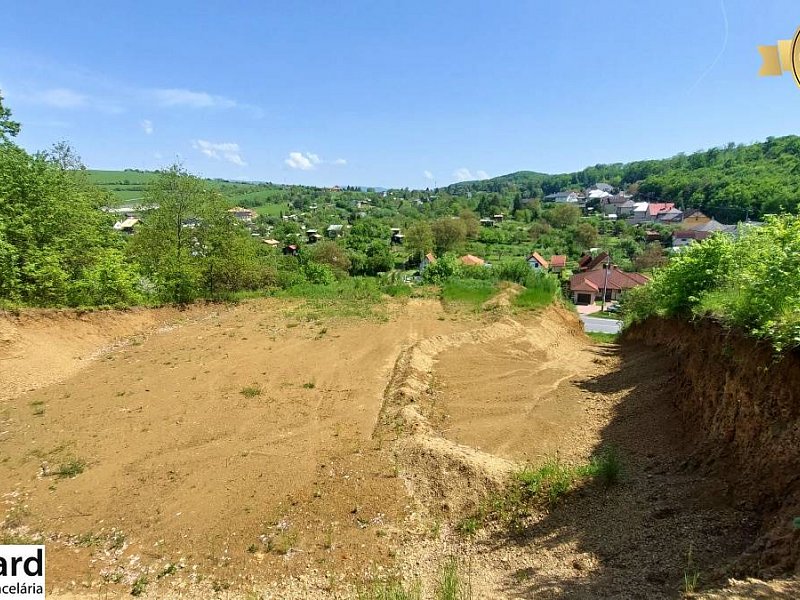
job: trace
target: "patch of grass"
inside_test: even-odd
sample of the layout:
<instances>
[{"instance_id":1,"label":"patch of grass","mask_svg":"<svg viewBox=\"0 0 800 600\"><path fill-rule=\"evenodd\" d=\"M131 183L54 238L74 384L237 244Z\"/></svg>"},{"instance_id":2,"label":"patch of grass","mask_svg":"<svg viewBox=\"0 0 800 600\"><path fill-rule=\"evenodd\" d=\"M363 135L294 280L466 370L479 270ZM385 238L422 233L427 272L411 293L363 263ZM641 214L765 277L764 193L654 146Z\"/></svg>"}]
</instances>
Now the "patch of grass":
<instances>
[{"instance_id":1,"label":"patch of grass","mask_svg":"<svg viewBox=\"0 0 800 600\"><path fill-rule=\"evenodd\" d=\"M690 544L687 554L687 564L684 570L684 575L683 579L684 583L684 592L688 594L696 591L699 584L700 576L700 572L694 563L693 556L693 546Z\"/></svg>"},{"instance_id":2,"label":"patch of grass","mask_svg":"<svg viewBox=\"0 0 800 600\"><path fill-rule=\"evenodd\" d=\"M240 390L240 394L247 398L253 398L262 395L262 390L260 386L256 384L253 384L245 387Z\"/></svg>"},{"instance_id":3,"label":"patch of grass","mask_svg":"<svg viewBox=\"0 0 800 600\"><path fill-rule=\"evenodd\" d=\"M559 291L559 282L553 277L544 275L530 274L525 281L525 289L515 296L512 300L512 305L519 308L526 309L535 309L547 306L554 302Z\"/></svg>"},{"instance_id":4,"label":"patch of grass","mask_svg":"<svg viewBox=\"0 0 800 600\"><path fill-rule=\"evenodd\" d=\"M51 474L59 478L73 478L84 472L87 465L85 461L81 459L71 459L62 464Z\"/></svg>"},{"instance_id":5,"label":"patch of grass","mask_svg":"<svg viewBox=\"0 0 800 600\"><path fill-rule=\"evenodd\" d=\"M391 580L393 581L375 582L371 583L366 589L358 589L357 596L359 600L421 600L422 596L421 591L421 587L418 581L415 582L408 587L404 586L401 581Z\"/></svg>"},{"instance_id":6,"label":"patch of grass","mask_svg":"<svg viewBox=\"0 0 800 600\"><path fill-rule=\"evenodd\" d=\"M3 532L0 536L0 545L30 545L42 543L42 539L43 538L31 535L8 532Z\"/></svg>"},{"instance_id":7,"label":"patch of grass","mask_svg":"<svg viewBox=\"0 0 800 600\"><path fill-rule=\"evenodd\" d=\"M131 590L131 595L136 597L140 596L145 593L148 583L148 579L146 575L140 575L133 583Z\"/></svg>"},{"instance_id":8,"label":"patch of grass","mask_svg":"<svg viewBox=\"0 0 800 600\"><path fill-rule=\"evenodd\" d=\"M616 343L619 336L619 334L596 332L586 332L586 335L596 343L607 343L609 344Z\"/></svg>"},{"instance_id":9,"label":"patch of grass","mask_svg":"<svg viewBox=\"0 0 800 600\"><path fill-rule=\"evenodd\" d=\"M600 453L591 459L587 472L590 475L606 486L611 486L618 482L622 472L622 463L617 450L614 446L609 446L601 451Z\"/></svg>"},{"instance_id":10,"label":"patch of grass","mask_svg":"<svg viewBox=\"0 0 800 600\"><path fill-rule=\"evenodd\" d=\"M447 304L455 304L473 308L477 310L484 303L495 293L496 289L495 283L491 281L474 279L448 279L442 286L441 296L443 301Z\"/></svg>"},{"instance_id":11,"label":"patch of grass","mask_svg":"<svg viewBox=\"0 0 800 600\"><path fill-rule=\"evenodd\" d=\"M473 535L490 520L512 523L512 527L519 525L522 519L530 515L531 507L537 505L552 506L557 503L571 490L577 485L588 480L595 480L606 486L611 486L619 481L622 471L622 462L615 448L609 447L604 449L584 465L569 465L562 462L556 457L548 460L538 468L527 467L512 476L512 480L504 491L488 496L475 513L463 518L456 527L457 532L466 535Z\"/></svg>"},{"instance_id":12,"label":"patch of grass","mask_svg":"<svg viewBox=\"0 0 800 600\"><path fill-rule=\"evenodd\" d=\"M306 382L302 384L302 387L306 389L314 389L315 387L315 382L311 381L313 382Z\"/></svg>"},{"instance_id":13,"label":"patch of grass","mask_svg":"<svg viewBox=\"0 0 800 600\"><path fill-rule=\"evenodd\" d=\"M44 415L45 411L45 405L44 401L40 400L36 400L29 403L33 411L32 415L36 416L40 416Z\"/></svg>"},{"instance_id":14,"label":"patch of grass","mask_svg":"<svg viewBox=\"0 0 800 600\"><path fill-rule=\"evenodd\" d=\"M467 598L467 587L461 579L458 569L458 561L453 557L449 557L443 566L442 571L436 590L436 600L462 600Z\"/></svg>"},{"instance_id":15,"label":"patch of grass","mask_svg":"<svg viewBox=\"0 0 800 600\"><path fill-rule=\"evenodd\" d=\"M303 305L291 311L288 316L310 321L323 320L334 318L358 318L388 320L388 312L382 298L382 293L375 278L353 277L329 284L318 284L304 283L295 285L279 292L277 296L304 299Z\"/></svg>"},{"instance_id":16,"label":"patch of grass","mask_svg":"<svg viewBox=\"0 0 800 600\"><path fill-rule=\"evenodd\" d=\"M157 574L157 579L161 579L168 576L172 575L178 571L178 565L174 563L169 563Z\"/></svg>"}]
</instances>

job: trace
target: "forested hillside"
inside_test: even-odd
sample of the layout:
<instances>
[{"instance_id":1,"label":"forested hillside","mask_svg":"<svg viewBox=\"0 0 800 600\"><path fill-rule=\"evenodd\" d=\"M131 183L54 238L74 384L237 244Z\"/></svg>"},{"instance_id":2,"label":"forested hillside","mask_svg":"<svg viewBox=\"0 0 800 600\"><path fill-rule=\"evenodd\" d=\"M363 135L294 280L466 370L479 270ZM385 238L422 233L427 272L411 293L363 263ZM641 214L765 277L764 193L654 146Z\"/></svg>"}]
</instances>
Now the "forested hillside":
<instances>
[{"instance_id":1,"label":"forested hillside","mask_svg":"<svg viewBox=\"0 0 800 600\"><path fill-rule=\"evenodd\" d=\"M800 201L800 136L769 137L765 142L743 145L730 144L726 146L660 160L651 160L592 166L578 172L553 175L523 171L481 181L466 182L452 185L447 189L453 194L480 191L514 195L515 199L540 198L548 194L566 189L581 189L601 181L637 192L642 200L674 202L682 208L700 208L727 222L733 222L749 217L761 218L766 213L797 212Z\"/></svg>"}]
</instances>

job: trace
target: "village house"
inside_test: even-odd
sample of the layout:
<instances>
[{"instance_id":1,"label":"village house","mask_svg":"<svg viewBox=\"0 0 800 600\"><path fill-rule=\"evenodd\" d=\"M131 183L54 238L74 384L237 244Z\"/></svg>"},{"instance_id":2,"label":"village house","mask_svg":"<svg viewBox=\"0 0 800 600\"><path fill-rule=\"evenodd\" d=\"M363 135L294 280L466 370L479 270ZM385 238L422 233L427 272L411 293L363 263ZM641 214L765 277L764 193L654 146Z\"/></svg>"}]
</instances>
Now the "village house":
<instances>
[{"instance_id":1,"label":"village house","mask_svg":"<svg viewBox=\"0 0 800 600\"><path fill-rule=\"evenodd\" d=\"M251 222L257 218L258 214L253 210L237 206L230 209L229 208L227 212L239 221L247 223Z\"/></svg>"},{"instance_id":2,"label":"village house","mask_svg":"<svg viewBox=\"0 0 800 600\"><path fill-rule=\"evenodd\" d=\"M707 216L701 211L697 209L689 209L684 215L683 224L689 229L693 227L698 225L702 225L711 221L711 217Z\"/></svg>"},{"instance_id":3,"label":"village house","mask_svg":"<svg viewBox=\"0 0 800 600\"><path fill-rule=\"evenodd\" d=\"M299 251L299 249L297 245L293 244L289 244L284 247L282 251L284 255L291 256L297 256Z\"/></svg>"},{"instance_id":4,"label":"village house","mask_svg":"<svg viewBox=\"0 0 800 600\"><path fill-rule=\"evenodd\" d=\"M391 228L391 234L390 243L396 245L402 245L405 237L401 232L401 228Z\"/></svg>"},{"instance_id":5,"label":"village house","mask_svg":"<svg viewBox=\"0 0 800 600\"><path fill-rule=\"evenodd\" d=\"M504 218L504 214L500 213L501 214L497 214L493 215L492 219L493 219L495 223L499 223L503 222Z\"/></svg>"},{"instance_id":6,"label":"village house","mask_svg":"<svg viewBox=\"0 0 800 600\"><path fill-rule=\"evenodd\" d=\"M554 273L559 273L566 268L567 256L565 255L552 255L549 264L550 271Z\"/></svg>"},{"instance_id":7,"label":"village house","mask_svg":"<svg viewBox=\"0 0 800 600\"><path fill-rule=\"evenodd\" d=\"M278 240L272 239L265 239L264 238L263 243L273 248L278 248L276 247L280 246L280 242Z\"/></svg>"},{"instance_id":8,"label":"village house","mask_svg":"<svg viewBox=\"0 0 800 600\"><path fill-rule=\"evenodd\" d=\"M480 220L480 224L485 227L491 227L495 225L495 221L493 219L487 218L483 218L481 219Z\"/></svg>"},{"instance_id":9,"label":"village house","mask_svg":"<svg viewBox=\"0 0 800 600\"><path fill-rule=\"evenodd\" d=\"M605 289L605 301L619 300L624 291L645 284L650 280L640 273L627 273L615 266L601 263L601 267L575 274L570 278L569 287L573 303L577 305L589 305L602 298Z\"/></svg>"},{"instance_id":10,"label":"village house","mask_svg":"<svg viewBox=\"0 0 800 600\"><path fill-rule=\"evenodd\" d=\"M563 191L554 193L545 196L544 199L546 202L565 203L577 203L579 198L577 193L572 191Z\"/></svg>"},{"instance_id":11,"label":"village house","mask_svg":"<svg viewBox=\"0 0 800 600\"><path fill-rule=\"evenodd\" d=\"M534 251L526 259L529 265L532 269L537 270L545 271L549 268L549 264L539 253Z\"/></svg>"},{"instance_id":12,"label":"village house","mask_svg":"<svg viewBox=\"0 0 800 600\"><path fill-rule=\"evenodd\" d=\"M319 234L317 230L313 229L307 229L306 231L307 241L309 244L313 244L321 240L323 236Z\"/></svg>"},{"instance_id":13,"label":"village house","mask_svg":"<svg viewBox=\"0 0 800 600\"><path fill-rule=\"evenodd\" d=\"M419 269L420 273L424 272L427 266L436 262L436 257L431 253L426 253L423 257L421 261Z\"/></svg>"},{"instance_id":14,"label":"village house","mask_svg":"<svg viewBox=\"0 0 800 600\"><path fill-rule=\"evenodd\" d=\"M127 234L132 234L136 226L140 223L140 219L133 216L127 216L124 220L118 221L113 225L113 229L121 232Z\"/></svg>"},{"instance_id":15,"label":"village house","mask_svg":"<svg viewBox=\"0 0 800 600\"><path fill-rule=\"evenodd\" d=\"M462 256L458 259L463 265L468 266L486 266L486 261L476 256L469 254Z\"/></svg>"},{"instance_id":16,"label":"village house","mask_svg":"<svg viewBox=\"0 0 800 600\"><path fill-rule=\"evenodd\" d=\"M338 238L342 234L343 230L343 225L339 224L330 224L326 230L326 234L329 238L333 239Z\"/></svg>"}]
</instances>

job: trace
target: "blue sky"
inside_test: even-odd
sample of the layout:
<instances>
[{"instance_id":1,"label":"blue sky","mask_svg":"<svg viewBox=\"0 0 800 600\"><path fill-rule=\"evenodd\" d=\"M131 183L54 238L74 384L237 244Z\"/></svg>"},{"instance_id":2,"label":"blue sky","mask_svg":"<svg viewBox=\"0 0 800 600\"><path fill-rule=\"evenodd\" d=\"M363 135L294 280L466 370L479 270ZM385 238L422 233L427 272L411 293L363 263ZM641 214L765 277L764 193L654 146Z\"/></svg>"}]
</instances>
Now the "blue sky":
<instances>
[{"instance_id":1,"label":"blue sky","mask_svg":"<svg viewBox=\"0 0 800 600\"><path fill-rule=\"evenodd\" d=\"M14 2L7 5L0 45L0 89L23 129L18 142L30 150L42 149L63 138L71 142L91 168L158 168L179 158L188 170L204 176L321 185L432 186L526 169L548 172L574 171L591 164L663 157L726 143L756 141L771 135L800 134L800 91L789 77L757 78L760 61L756 46L791 38L800 21L798 1L700 0L667 2L423 1L189 2L141 0L135 3L89 2Z\"/></svg>"}]
</instances>

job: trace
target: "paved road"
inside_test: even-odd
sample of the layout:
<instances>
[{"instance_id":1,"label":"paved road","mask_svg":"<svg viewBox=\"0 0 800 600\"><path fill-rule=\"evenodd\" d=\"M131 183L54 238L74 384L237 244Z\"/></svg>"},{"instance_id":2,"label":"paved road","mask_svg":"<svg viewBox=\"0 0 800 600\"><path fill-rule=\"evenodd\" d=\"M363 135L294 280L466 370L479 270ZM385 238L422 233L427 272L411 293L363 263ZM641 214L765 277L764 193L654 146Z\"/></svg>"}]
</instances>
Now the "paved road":
<instances>
[{"instance_id":1,"label":"paved road","mask_svg":"<svg viewBox=\"0 0 800 600\"><path fill-rule=\"evenodd\" d=\"M622 321L610 319L594 317L587 315L579 315L584 324L584 330L587 332L612 333L620 333L622 326Z\"/></svg>"}]
</instances>

